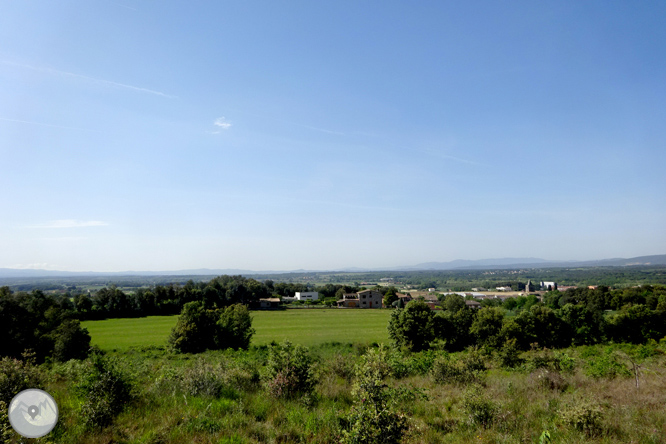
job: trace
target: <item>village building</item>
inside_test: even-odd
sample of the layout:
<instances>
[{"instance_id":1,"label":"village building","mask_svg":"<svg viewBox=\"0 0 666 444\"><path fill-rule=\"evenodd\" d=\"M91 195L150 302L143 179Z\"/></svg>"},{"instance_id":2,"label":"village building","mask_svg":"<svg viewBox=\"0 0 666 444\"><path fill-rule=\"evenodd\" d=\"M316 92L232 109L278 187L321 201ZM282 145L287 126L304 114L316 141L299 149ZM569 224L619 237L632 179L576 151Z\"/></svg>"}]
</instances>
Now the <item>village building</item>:
<instances>
[{"instance_id":1,"label":"village building","mask_svg":"<svg viewBox=\"0 0 666 444\"><path fill-rule=\"evenodd\" d=\"M259 308L262 309L275 309L279 308L281 301L279 298L261 298L263 299L259 299Z\"/></svg>"},{"instance_id":2,"label":"village building","mask_svg":"<svg viewBox=\"0 0 666 444\"><path fill-rule=\"evenodd\" d=\"M304 301L311 301L318 300L319 298L319 293L317 292L296 292L294 298L295 300Z\"/></svg>"},{"instance_id":3,"label":"village building","mask_svg":"<svg viewBox=\"0 0 666 444\"><path fill-rule=\"evenodd\" d=\"M542 288L549 291L557 289L557 283L553 282L545 281L541 281L540 284L541 288Z\"/></svg>"},{"instance_id":4,"label":"village building","mask_svg":"<svg viewBox=\"0 0 666 444\"><path fill-rule=\"evenodd\" d=\"M475 309L479 309L481 308L481 304L479 302L472 300L465 300L465 304L467 308Z\"/></svg>"},{"instance_id":5,"label":"village building","mask_svg":"<svg viewBox=\"0 0 666 444\"><path fill-rule=\"evenodd\" d=\"M337 301L337 307L358 308L382 308L382 295L380 292L373 290L365 290L355 293L344 294L342 299Z\"/></svg>"}]
</instances>

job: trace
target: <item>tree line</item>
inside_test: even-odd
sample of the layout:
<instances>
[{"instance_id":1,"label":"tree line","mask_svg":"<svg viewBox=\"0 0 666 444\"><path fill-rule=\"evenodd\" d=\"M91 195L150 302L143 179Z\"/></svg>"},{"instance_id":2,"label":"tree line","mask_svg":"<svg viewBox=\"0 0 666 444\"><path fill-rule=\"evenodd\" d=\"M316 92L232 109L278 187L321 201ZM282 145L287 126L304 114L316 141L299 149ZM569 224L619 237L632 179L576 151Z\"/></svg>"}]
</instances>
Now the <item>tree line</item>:
<instances>
[{"instance_id":1,"label":"tree line","mask_svg":"<svg viewBox=\"0 0 666 444\"><path fill-rule=\"evenodd\" d=\"M49 359L60 361L66 361L72 359L83 359L88 355L91 339L86 329L82 328L68 298L58 298L45 294L39 290L35 290L30 293L20 292L12 293L9 287L0 287L0 353L0 357L8 356L14 358L19 358L27 352L39 362Z\"/></svg>"},{"instance_id":2,"label":"tree line","mask_svg":"<svg viewBox=\"0 0 666 444\"><path fill-rule=\"evenodd\" d=\"M573 289L563 292L556 291L547 293L541 302L534 296L524 298L525 303L519 308L513 305L514 311L507 311L508 306L516 303L515 299L506 300L502 306L492 306L500 300L491 300L481 309L469 308L461 295L451 294L443 298L443 312L435 313L422 301L412 301L403 309L397 309L392 313L389 323L389 336L395 344L417 352L438 345L452 351L458 351L470 346L490 347L497 349L508 347L525 350L536 344L541 347L556 348L605 342L609 341L639 343L666 337L666 286L646 286L610 292L607 288L589 289ZM620 308L614 312L607 312L612 308Z\"/></svg>"}]
</instances>

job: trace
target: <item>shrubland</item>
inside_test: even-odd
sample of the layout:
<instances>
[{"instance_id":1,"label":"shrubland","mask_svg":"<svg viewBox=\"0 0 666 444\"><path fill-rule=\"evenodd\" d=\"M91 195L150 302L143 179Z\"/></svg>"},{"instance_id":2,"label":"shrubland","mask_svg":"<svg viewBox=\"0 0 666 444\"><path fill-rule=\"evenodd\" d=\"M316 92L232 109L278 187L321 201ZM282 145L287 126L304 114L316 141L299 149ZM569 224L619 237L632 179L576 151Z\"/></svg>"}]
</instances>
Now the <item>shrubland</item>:
<instances>
[{"instance_id":1,"label":"shrubland","mask_svg":"<svg viewBox=\"0 0 666 444\"><path fill-rule=\"evenodd\" d=\"M382 345L330 343L308 348L285 343L235 350L211 350L195 355L154 348L113 353L96 352L86 360L37 364L33 361L5 360L2 365L14 374L40 375L39 386L53 394L60 406L60 421L48 440L60 443L285 443L535 443L546 431L553 443L658 443L666 441L666 413L663 408L666 390L666 341L636 345L627 343L584 345L555 350L541 347L518 352L519 361L507 366L499 351L473 347L457 352L434 350L415 352ZM5 425L0 424L0 432L12 436L3 442L20 442ZM632 361L641 365L637 378L633 371Z\"/></svg>"}]
</instances>

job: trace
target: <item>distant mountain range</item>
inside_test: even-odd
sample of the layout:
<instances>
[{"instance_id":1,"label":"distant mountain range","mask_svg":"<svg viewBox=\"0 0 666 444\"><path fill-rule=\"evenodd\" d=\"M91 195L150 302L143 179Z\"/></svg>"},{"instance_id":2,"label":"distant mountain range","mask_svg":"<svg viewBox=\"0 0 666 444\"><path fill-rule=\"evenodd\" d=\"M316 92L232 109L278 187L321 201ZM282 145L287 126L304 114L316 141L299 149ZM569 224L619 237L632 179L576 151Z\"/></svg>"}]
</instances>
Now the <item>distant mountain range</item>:
<instances>
[{"instance_id":1,"label":"distant mountain range","mask_svg":"<svg viewBox=\"0 0 666 444\"><path fill-rule=\"evenodd\" d=\"M171 271L134 271L112 272L75 272L33 269L22 269L0 268L0 278L17 278L97 276L209 276L232 275L277 274L315 272L355 272L441 270L538 268L602 267L613 266L618 267L644 265L666 265L666 254L627 258L619 258L583 261L555 261L538 258L508 258L473 260L457 260L446 262L430 262L422 263L412 266L406 266L386 268L359 268L355 267L333 270L300 270L280 271L270 270L258 271L239 269L195 269Z\"/></svg>"}]
</instances>

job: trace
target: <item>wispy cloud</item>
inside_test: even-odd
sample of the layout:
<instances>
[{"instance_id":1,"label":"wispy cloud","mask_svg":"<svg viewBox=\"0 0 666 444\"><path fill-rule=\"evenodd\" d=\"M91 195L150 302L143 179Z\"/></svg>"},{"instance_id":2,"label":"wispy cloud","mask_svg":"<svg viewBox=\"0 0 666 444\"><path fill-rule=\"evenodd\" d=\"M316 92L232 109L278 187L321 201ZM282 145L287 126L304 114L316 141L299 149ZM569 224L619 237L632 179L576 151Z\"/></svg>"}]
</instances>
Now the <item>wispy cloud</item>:
<instances>
[{"instance_id":1,"label":"wispy cloud","mask_svg":"<svg viewBox=\"0 0 666 444\"><path fill-rule=\"evenodd\" d=\"M109 225L107 222L91 220L92 221L83 221L71 219L67 219L63 220L53 220L45 223L31 226L34 228L73 228L90 227L105 226Z\"/></svg>"},{"instance_id":2,"label":"wispy cloud","mask_svg":"<svg viewBox=\"0 0 666 444\"><path fill-rule=\"evenodd\" d=\"M152 94L168 98L176 98L176 96L169 95L159 91L125 84L103 79L96 78L74 73L54 69L45 67L40 67L29 65L3 60L1 60L0 63L11 66L57 75L65 76L84 80L106 86L116 87L134 91L136 92Z\"/></svg>"},{"instance_id":3,"label":"wispy cloud","mask_svg":"<svg viewBox=\"0 0 666 444\"><path fill-rule=\"evenodd\" d=\"M3 121L19 123L34 125L49 127L65 129L69 129L83 131L97 131L95 130L82 128L65 126L50 124L38 122L4 118L0 117L0 120Z\"/></svg>"},{"instance_id":4,"label":"wispy cloud","mask_svg":"<svg viewBox=\"0 0 666 444\"><path fill-rule=\"evenodd\" d=\"M213 124L218 127L219 127L224 130L228 130L232 125L231 123L227 121L225 117L220 117L215 120ZM219 130L218 132L215 133L219 133Z\"/></svg>"}]
</instances>

